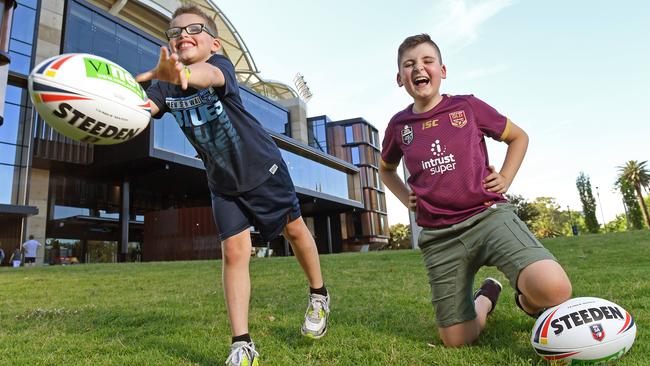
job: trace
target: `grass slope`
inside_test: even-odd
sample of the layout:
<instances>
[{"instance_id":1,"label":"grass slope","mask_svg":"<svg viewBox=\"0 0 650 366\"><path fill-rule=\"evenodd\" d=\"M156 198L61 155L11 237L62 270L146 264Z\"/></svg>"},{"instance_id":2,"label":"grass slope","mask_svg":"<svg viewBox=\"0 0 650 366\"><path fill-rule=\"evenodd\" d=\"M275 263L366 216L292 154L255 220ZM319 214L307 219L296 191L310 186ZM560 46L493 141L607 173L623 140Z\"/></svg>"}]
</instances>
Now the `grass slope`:
<instances>
[{"instance_id":1,"label":"grass slope","mask_svg":"<svg viewBox=\"0 0 650 366\"><path fill-rule=\"evenodd\" d=\"M0 365L222 365L229 349L230 337L220 279L221 261L62 266L14 269L0 268ZM506 286L499 303L477 345L459 349L444 349L437 335L425 271L418 251L330 254L320 258L333 301L330 330L325 338L313 342L298 333L307 301L305 280L295 258L254 259L251 264L253 291L251 306L250 329L265 365L543 365L530 346L529 334L534 322L515 307L512 288ZM560 260L573 280L574 296L595 296L611 300L623 306L636 318L638 328L637 339L631 353L625 356L617 365L650 365L650 349L645 331L650 324L650 231L643 231L554 239L544 243ZM477 286L485 276L494 276L506 284L505 277L493 268L483 268L474 280Z\"/></svg>"}]
</instances>

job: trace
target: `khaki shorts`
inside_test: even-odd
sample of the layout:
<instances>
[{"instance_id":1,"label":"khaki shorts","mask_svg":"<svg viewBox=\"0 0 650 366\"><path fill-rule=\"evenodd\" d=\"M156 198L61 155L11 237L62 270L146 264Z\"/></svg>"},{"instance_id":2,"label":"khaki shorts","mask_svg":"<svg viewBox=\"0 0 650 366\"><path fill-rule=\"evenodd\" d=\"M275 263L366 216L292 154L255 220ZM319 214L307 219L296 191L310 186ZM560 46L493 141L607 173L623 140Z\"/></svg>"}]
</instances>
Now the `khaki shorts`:
<instances>
[{"instance_id":1,"label":"khaki shorts","mask_svg":"<svg viewBox=\"0 0 650 366\"><path fill-rule=\"evenodd\" d=\"M432 292L432 302L435 308L438 327L446 327L476 318L472 288L476 272L483 266L495 266L507 276L512 287L516 289L519 274L525 267L534 262L547 259L556 260L554 256L540 243L528 229L524 222L517 217L511 204L498 204L462 222L443 229L422 229L419 238L419 244L427 270Z\"/></svg>"}]
</instances>

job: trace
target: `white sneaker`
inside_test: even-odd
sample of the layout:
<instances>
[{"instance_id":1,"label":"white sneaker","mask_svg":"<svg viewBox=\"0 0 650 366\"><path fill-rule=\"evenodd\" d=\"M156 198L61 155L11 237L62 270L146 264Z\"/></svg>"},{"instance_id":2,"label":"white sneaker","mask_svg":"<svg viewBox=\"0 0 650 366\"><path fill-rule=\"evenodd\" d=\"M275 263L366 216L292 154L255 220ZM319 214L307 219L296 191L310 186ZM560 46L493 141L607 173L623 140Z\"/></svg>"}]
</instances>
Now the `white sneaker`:
<instances>
[{"instance_id":1,"label":"white sneaker","mask_svg":"<svg viewBox=\"0 0 650 366\"><path fill-rule=\"evenodd\" d=\"M309 294L309 303L305 315L305 319L301 329L301 333L309 338L318 339L325 335L327 329L327 325L329 313L330 298L329 293L326 297L318 294Z\"/></svg>"},{"instance_id":2,"label":"white sneaker","mask_svg":"<svg viewBox=\"0 0 650 366\"><path fill-rule=\"evenodd\" d=\"M253 342L238 341L232 344L230 354L224 363L228 366L258 366L259 353L255 350L255 346Z\"/></svg>"}]
</instances>

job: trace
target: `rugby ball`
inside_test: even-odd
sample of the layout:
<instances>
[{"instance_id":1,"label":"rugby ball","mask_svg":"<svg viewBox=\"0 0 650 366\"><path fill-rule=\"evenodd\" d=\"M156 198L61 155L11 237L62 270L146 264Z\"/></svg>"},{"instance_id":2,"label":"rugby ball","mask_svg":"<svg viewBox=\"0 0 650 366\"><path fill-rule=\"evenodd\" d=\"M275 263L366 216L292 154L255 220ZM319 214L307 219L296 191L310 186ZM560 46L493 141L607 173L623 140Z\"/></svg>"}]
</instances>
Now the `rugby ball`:
<instances>
[{"instance_id":1,"label":"rugby ball","mask_svg":"<svg viewBox=\"0 0 650 366\"><path fill-rule=\"evenodd\" d=\"M95 55L80 53L72 53L56 56L45 60L34 68L28 77L28 91L33 104L41 117L58 132L74 140L93 144L104 145L116 144L132 139L146 128L150 120L150 103L144 90L128 71L111 61Z\"/></svg>"},{"instance_id":2,"label":"rugby ball","mask_svg":"<svg viewBox=\"0 0 650 366\"><path fill-rule=\"evenodd\" d=\"M592 297L579 297L567 301L555 307L548 309L538 318L532 331L531 342L534 349L540 356L557 364L576 365L603 363L620 358L631 348L634 342L636 333L636 324L631 315L619 305L604 299Z\"/></svg>"}]
</instances>

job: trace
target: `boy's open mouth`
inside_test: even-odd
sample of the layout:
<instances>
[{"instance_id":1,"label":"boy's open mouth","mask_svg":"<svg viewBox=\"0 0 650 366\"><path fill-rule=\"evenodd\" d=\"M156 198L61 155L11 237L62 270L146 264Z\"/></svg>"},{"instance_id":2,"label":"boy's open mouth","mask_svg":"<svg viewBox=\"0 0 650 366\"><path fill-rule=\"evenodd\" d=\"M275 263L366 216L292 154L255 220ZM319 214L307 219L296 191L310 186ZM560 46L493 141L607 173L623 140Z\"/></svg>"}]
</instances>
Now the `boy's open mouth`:
<instances>
[{"instance_id":1,"label":"boy's open mouth","mask_svg":"<svg viewBox=\"0 0 650 366\"><path fill-rule=\"evenodd\" d=\"M428 84L430 80L429 79L429 78L422 76L418 76L420 77L416 77L413 81L416 86L422 85L424 84Z\"/></svg>"},{"instance_id":2,"label":"boy's open mouth","mask_svg":"<svg viewBox=\"0 0 650 366\"><path fill-rule=\"evenodd\" d=\"M181 42L176 46L178 50L183 50L188 49L194 46L191 42Z\"/></svg>"}]
</instances>

